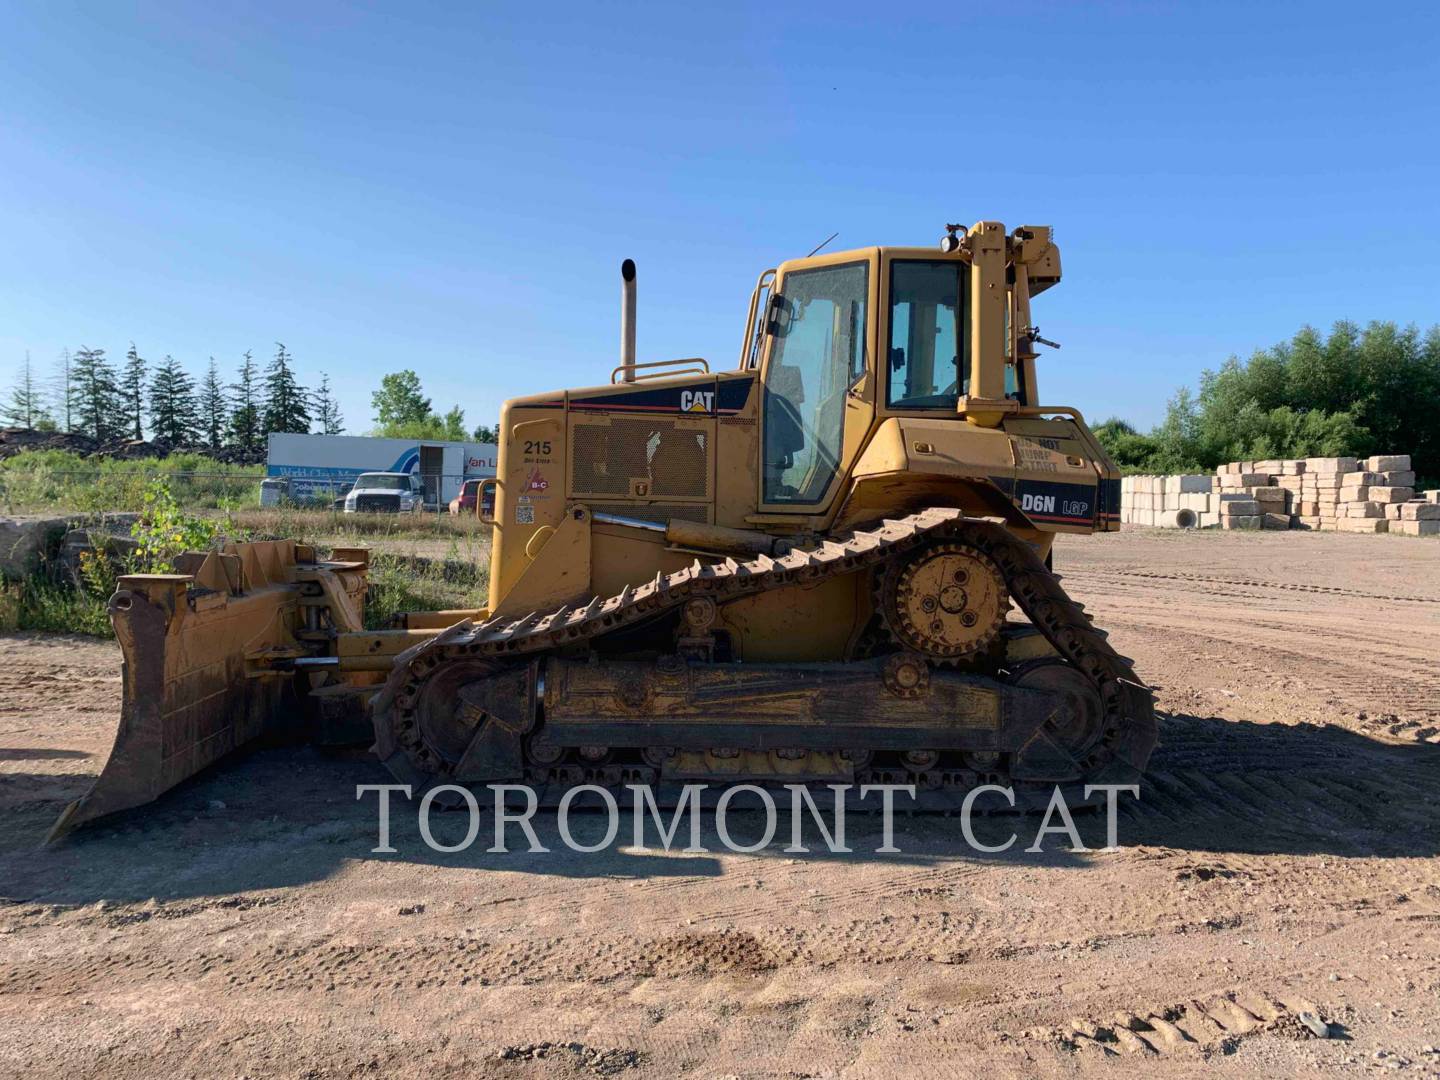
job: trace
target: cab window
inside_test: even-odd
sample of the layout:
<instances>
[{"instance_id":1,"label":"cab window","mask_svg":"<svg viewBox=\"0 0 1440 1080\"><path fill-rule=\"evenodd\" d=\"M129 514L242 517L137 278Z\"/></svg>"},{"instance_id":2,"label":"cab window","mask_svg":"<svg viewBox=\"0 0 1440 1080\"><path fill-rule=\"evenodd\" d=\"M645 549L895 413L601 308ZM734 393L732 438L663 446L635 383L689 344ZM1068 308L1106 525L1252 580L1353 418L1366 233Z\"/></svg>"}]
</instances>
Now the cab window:
<instances>
[{"instance_id":1,"label":"cab window","mask_svg":"<svg viewBox=\"0 0 1440 1080\"><path fill-rule=\"evenodd\" d=\"M846 393L866 371L866 310L868 263L855 263L786 274L772 303L770 331L773 337L765 387L763 501L769 503L815 504L822 499L836 473L842 448Z\"/></svg>"},{"instance_id":2,"label":"cab window","mask_svg":"<svg viewBox=\"0 0 1440 1080\"><path fill-rule=\"evenodd\" d=\"M960 396L968 391L969 359L968 267L957 261L895 260L890 267L890 316L887 401L890 407L900 409L955 409Z\"/></svg>"}]
</instances>

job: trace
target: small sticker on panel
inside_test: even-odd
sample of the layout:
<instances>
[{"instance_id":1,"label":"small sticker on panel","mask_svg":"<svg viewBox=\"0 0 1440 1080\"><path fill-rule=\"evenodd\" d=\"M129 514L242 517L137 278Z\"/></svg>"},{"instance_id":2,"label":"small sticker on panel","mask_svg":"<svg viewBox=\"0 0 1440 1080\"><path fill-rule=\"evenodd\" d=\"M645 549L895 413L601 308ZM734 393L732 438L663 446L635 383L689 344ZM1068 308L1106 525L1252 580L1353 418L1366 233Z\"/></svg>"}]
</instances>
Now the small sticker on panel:
<instances>
[{"instance_id":1,"label":"small sticker on panel","mask_svg":"<svg viewBox=\"0 0 1440 1080\"><path fill-rule=\"evenodd\" d=\"M535 519L533 505L517 505L515 511L515 523L518 525L529 524L533 524Z\"/></svg>"}]
</instances>

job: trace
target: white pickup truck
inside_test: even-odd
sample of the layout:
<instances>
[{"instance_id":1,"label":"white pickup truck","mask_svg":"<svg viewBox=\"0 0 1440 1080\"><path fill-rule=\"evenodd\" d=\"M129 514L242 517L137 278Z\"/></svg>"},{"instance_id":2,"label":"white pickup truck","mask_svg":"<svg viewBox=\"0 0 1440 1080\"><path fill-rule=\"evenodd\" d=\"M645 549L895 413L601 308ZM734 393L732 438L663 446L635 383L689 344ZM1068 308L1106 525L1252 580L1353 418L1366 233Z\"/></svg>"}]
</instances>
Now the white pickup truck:
<instances>
[{"instance_id":1,"label":"white pickup truck","mask_svg":"<svg viewBox=\"0 0 1440 1080\"><path fill-rule=\"evenodd\" d=\"M421 478L415 473L367 472L357 478L350 492L345 496L343 508L345 513L367 512L394 513L420 512L423 508L424 496Z\"/></svg>"}]
</instances>

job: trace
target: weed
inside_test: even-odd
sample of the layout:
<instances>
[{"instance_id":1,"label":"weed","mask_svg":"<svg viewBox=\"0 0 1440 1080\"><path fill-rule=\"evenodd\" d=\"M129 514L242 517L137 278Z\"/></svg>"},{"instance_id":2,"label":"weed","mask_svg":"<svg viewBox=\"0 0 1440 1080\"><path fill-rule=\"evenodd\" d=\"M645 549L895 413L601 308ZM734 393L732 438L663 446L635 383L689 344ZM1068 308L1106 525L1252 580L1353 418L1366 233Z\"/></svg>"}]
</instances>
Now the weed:
<instances>
[{"instance_id":1,"label":"weed","mask_svg":"<svg viewBox=\"0 0 1440 1080\"><path fill-rule=\"evenodd\" d=\"M488 562L458 559L432 559L383 551L372 554L365 618L367 629L380 629L389 625L391 617L400 612L438 610L473 609L485 606L488 589Z\"/></svg>"}]
</instances>

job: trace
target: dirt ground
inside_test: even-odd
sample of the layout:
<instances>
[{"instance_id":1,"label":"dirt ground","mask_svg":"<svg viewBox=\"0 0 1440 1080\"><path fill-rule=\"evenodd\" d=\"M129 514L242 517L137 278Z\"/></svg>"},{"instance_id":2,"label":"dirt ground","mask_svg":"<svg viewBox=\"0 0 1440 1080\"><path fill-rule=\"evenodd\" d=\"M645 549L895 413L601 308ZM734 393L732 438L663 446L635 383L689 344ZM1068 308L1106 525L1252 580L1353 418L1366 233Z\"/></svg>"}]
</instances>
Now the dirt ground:
<instances>
[{"instance_id":1,"label":"dirt ground","mask_svg":"<svg viewBox=\"0 0 1440 1080\"><path fill-rule=\"evenodd\" d=\"M1163 737L1138 804L1122 804L1117 850L1073 852L1053 836L1043 854L1026 854L1034 819L988 818L978 831L992 843L1018 828L1022 840L1004 854L976 855L961 842L956 819L918 815L897 822L898 854L879 854L878 817L849 819L853 856L784 853L785 834L759 854L569 853L542 827L554 853L487 854L489 825L468 853L434 854L419 841L413 807L396 804L393 854L375 854L375 801L356 802L355 784L389 779L367 758L291 747L266 748L204 775L150 806L89 827L51 850L36 845L63 803L83 792L107 750L117 716L119 650L107 642L0 638L0 1072L6 1075L613 1076L1189 1075L1202 1067L1237 1077L1383 1069L1440 1076L1440 543L1396 536L1142 532L1060 541L1055 568L1157 690ZM1327 1021L1331 1038L1316 1038L1298 1019L1303 1010ZM1103 845L1102 820L1081 821L1089 845ZM463 815L446 815L436 832L457 838Z\"/></svg>"}]
</instances>

